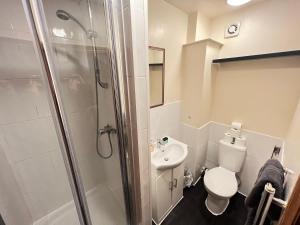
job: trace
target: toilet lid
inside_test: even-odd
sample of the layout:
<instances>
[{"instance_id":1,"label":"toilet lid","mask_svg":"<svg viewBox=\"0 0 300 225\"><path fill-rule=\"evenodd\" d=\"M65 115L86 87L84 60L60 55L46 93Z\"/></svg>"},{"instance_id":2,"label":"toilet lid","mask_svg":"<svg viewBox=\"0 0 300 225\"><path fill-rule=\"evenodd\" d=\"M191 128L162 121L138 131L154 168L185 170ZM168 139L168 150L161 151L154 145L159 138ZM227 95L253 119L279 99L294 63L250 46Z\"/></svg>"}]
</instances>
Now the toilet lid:
<instances>
[{"instance_id":1,"label":"toilet lid","mask_svg":"<svg viewBox=\"0 0 300 225\"><path fill-rule=\"evenodd\" d=\"M211 192L221 197L228 198L232 197L237 191L238 187L236 178L234 172L228 170L221 167L218 167L211 169L206 172L204 178L204 183L207 189Z\"/></svg>"}]
</instances>

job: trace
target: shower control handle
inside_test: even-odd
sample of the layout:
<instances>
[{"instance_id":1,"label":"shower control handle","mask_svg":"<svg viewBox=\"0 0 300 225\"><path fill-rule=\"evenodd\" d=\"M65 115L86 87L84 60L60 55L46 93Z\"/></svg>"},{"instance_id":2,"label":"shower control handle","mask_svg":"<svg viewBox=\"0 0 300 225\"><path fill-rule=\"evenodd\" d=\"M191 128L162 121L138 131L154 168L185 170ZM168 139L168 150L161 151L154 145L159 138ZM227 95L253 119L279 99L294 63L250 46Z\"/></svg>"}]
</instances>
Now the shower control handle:
<instances>
[{"instance_id":1,"label":"shower control handle","mask_svg":"<svg viewBox=\"0 0 300 225\"><path fill-rule=\"evenodd\" d=\"M106 134L116 133L117 130L108 124L105 126L103 126L105 127L98 130L100 131L98 131L100 135L101 137L102 135L108 133Z\"/></svg>"}]
</instances>

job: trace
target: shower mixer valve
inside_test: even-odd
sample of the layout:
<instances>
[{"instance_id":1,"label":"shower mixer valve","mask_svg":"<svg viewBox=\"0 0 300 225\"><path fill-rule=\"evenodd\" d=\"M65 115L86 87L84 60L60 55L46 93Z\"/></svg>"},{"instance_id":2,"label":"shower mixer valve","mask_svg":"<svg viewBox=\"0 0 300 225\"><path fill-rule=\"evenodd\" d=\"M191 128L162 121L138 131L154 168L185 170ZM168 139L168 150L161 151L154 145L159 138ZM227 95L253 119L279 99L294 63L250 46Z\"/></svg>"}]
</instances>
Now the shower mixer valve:
<instances>
[{"instance_id":1,"label":"shower mixer valve","mask_svg":"<svg viewBox=\"0 0 300 225\"><path fill-rule=\"evenodd\" d=\"M108 124L105 126L104 127L104 128L99 129L98 134L100 134L100 136L107 133L107 134L116 133L117 130Z\"/></svg>"}]
</instances>

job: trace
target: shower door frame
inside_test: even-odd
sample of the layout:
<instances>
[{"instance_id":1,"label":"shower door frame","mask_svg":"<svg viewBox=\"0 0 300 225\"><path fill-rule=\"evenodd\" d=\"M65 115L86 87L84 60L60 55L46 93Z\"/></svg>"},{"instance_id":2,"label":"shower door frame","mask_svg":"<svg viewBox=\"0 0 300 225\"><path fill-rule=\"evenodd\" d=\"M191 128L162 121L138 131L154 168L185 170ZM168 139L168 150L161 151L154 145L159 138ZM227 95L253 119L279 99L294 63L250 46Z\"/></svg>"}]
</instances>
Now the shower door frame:
<instances>
[{"instance_id":1,"label":"shower door frame","mask_svg":"<svg viewBox=\"0 0 300 225\"><path fill-rule=\"evenodd\" d=\"M33 39L33 44L41 66L42 78L47 90L47 96L50 103L50 107L59 141L74 201L79 219L80 225L92 225L90 214L84 189L74 149L74 143L71 137L69 125L67 121L67 115L64 109L63 103L58 86L57 72L53 60L53 52L50 43L47 25L42 0L22 0L23 5L29 27L31 31ZM126 216L127 225L138 225L141 219L141 207L137 197L140 193L140 189L139 172L134 169L139 167L134 154L133 147L130 143L136 143L137 138L136 134L132 131L130 115L130 107L128 104L129 95L127 91L127 80L123 77L126 76L118 63L124 64L123 57L120 62L117 62L112 6L111 0L104 0L105 10L106 24L108 32L108 39L111 56L112 70L112 84L118 139L120 158L121 170ZM121 56L124 57L124 46L120 46ZM123 29L119 37L123 39ZM123 28L123 20L122 22L121 29ZM121 45L125 43L121 40Z\"/></svg>"}]
</instances>

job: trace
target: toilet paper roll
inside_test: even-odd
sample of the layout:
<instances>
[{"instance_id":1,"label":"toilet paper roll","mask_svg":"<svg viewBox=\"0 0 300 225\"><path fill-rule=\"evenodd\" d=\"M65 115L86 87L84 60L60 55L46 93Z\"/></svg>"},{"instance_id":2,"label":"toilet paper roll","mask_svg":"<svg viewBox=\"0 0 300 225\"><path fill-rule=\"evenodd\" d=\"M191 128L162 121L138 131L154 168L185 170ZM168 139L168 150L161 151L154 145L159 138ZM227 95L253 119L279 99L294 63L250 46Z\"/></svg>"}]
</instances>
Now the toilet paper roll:
<instances>
[{"instance_id":1,"label":"toilet paper roll","mask_svg":"<svg viewBox=\"0 0 300 225\"><path fill-rule=\"evenodd\" d=\"M236 130L240 130L242 128L242 124L238 122L232 122L231 127L232 128Z\"/></svg>"}]
</instances>

